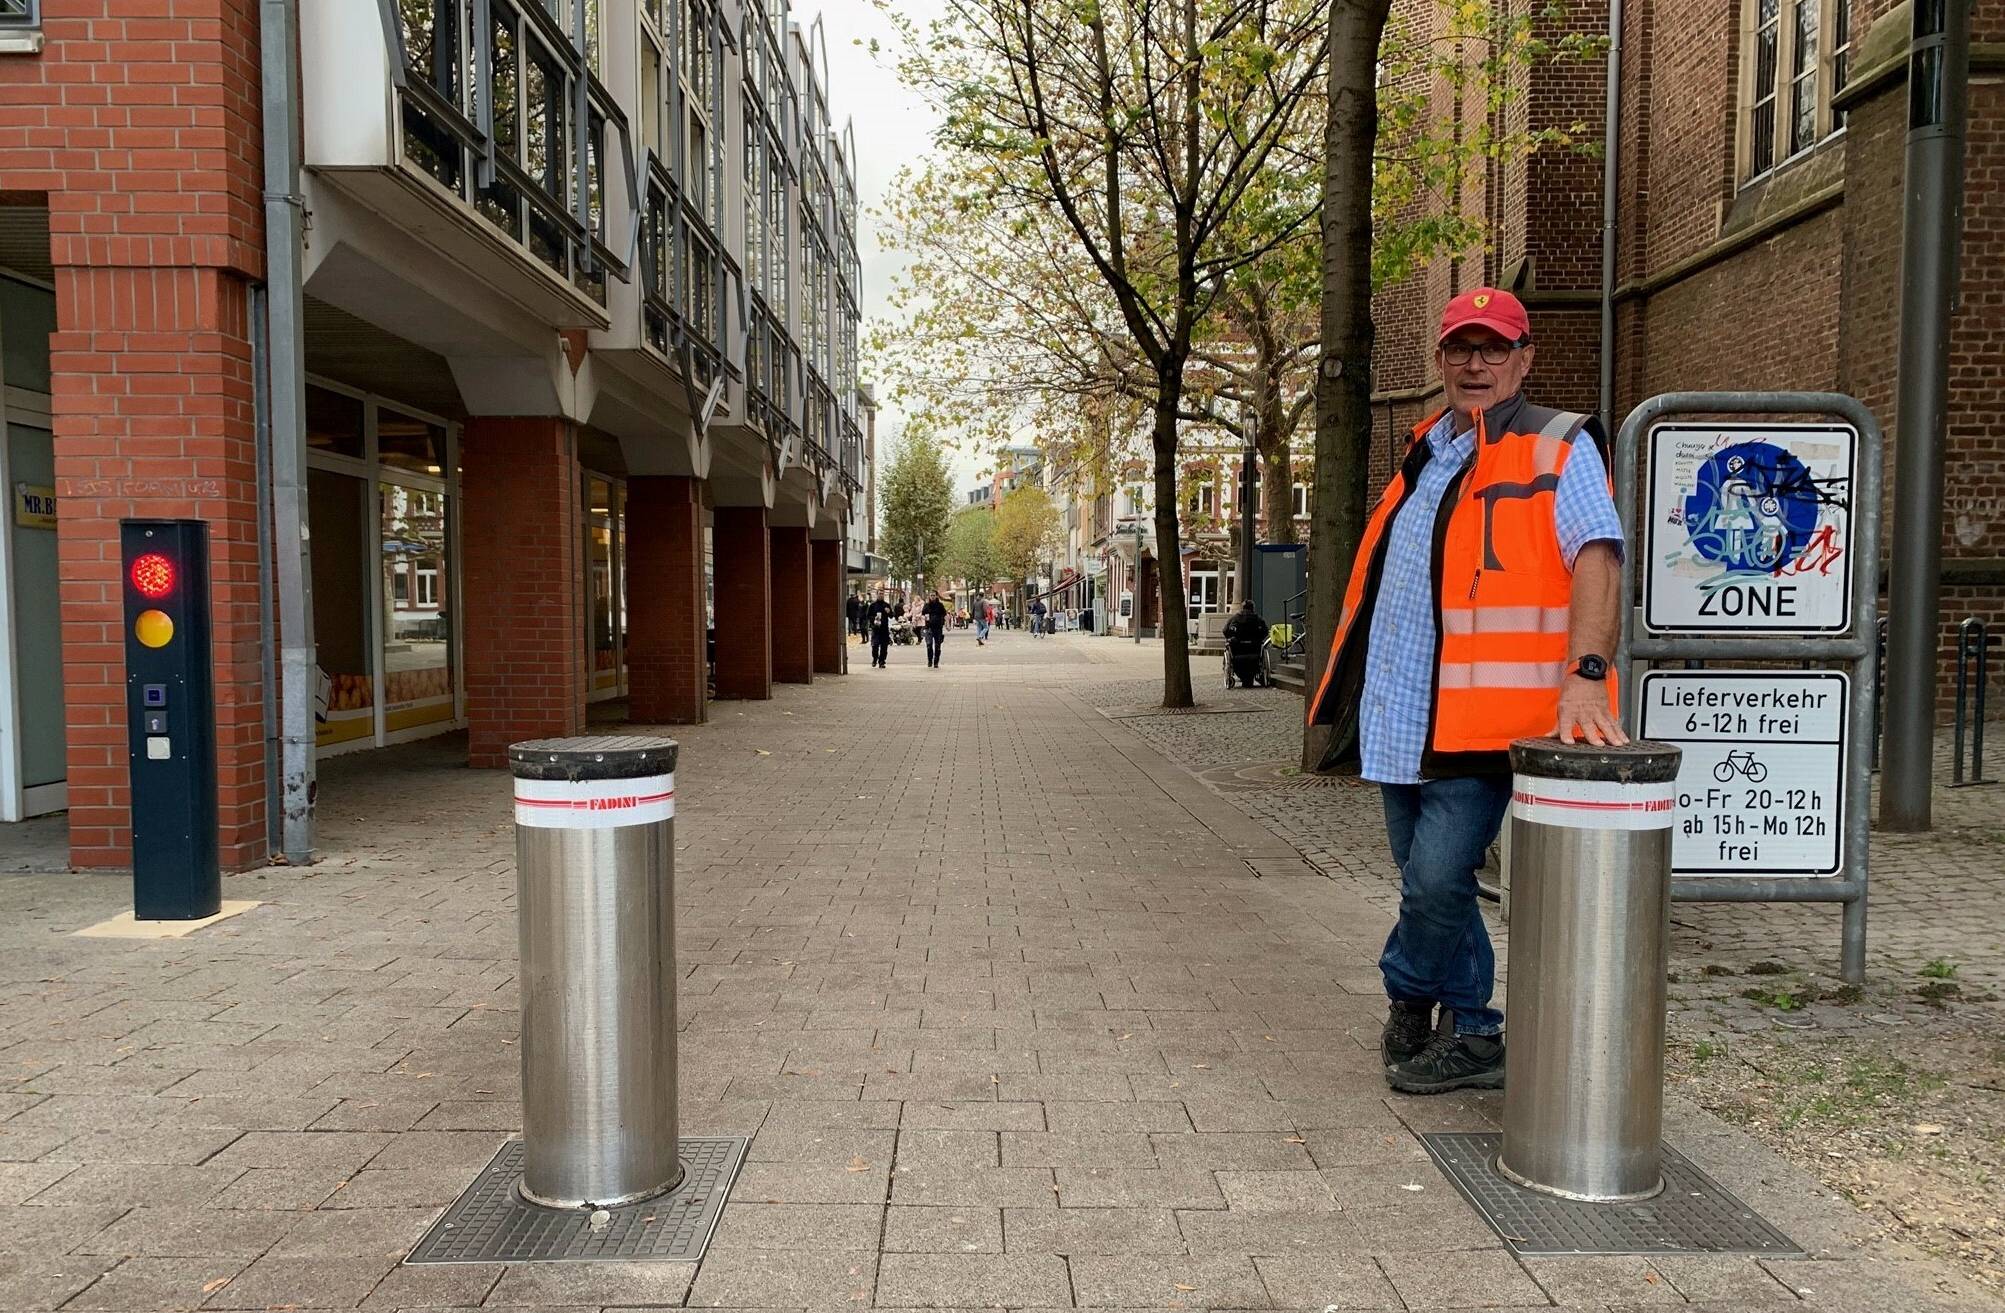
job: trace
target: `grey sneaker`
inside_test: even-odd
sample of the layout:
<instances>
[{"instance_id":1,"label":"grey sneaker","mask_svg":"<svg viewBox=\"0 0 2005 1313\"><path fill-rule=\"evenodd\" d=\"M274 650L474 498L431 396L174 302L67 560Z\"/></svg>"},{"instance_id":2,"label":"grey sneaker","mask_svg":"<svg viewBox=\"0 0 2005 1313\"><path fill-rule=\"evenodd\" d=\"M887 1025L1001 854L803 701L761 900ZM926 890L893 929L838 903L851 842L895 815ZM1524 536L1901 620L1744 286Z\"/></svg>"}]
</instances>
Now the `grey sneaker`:
<instances>
[{"instance_id":1,"label":"grey sneaker","mask_svg":"<svg viewBox=\"0 0 2005 1313\"><path fill-rule=\"evenodd\" d=\"M1416 1057L1426 1046L1435 1028L1433 1003L1395 1000L1390 1003L1388 1015L1381 1034L1381 1055L1383 1064L1388 1068Z\"/></svg>"},{"instance_id":2,"label":"grey sneaker","mask_svg":"<svg viewBox=\"0 0 2005 1313\"><path fill-rule=\"evenodd\" d=\"M1444 1026L1416 1056L1388 1068L1386 1077L1393 1090L1413 1094L1436 1094L1464 1088L1501 1089L1505 1081L1505 1046L1502 1036L1456 1035L1452 1029L1452 1013L1443 1012Z\"/></svg>"}]
</instances>

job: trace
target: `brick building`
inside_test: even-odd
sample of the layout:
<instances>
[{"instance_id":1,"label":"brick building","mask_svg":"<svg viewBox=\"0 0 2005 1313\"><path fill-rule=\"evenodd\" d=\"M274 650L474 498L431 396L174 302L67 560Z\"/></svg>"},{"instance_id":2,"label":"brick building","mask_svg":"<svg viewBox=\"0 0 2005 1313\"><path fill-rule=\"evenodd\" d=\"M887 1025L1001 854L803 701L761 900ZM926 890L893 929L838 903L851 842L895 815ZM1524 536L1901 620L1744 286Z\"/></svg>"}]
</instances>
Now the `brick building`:
<instances>
[{"instance_id":1,"label":"brick building","mask_svg":"<svg viewBox=\"0 0 2005 1313\"><path fill-rule=\"evenodd\" d=\"M1618 419L1643 399L1670 390L1829 389L1858 397L1879 417L1891 447L1900 437L1895 391L1910 5L1902 0L1631 0L1625 7L1618 158L1613 415ZM1582 153L1547 149L1521 162L1472 171L1451 203L1487 220L1489 248L1442 262L1379 294L1374 386L1384 441L1375 445L1374 474L1382 485L1415 422L1440 404L1432 366L1432 331L1442 304L1458 291L1486 283L1516 290L1530 308L1539 349L1530 389L1545 404L1597 410L1600 348L1602 161ZM1996 361L2005 323L2005 0L1975 0L1961 286L1953 332L1943 588L1945 633L1966 614L2005 623L2005 374ZM1520 128L1584 124L1597 136L1604 119L1606 67L1592 60L1549 63L1528 71L1524 95L1507 111ZM1566 9L1566 25L1589 33L1607 30L1608 0L1577 0ZM1478 90L1436 87L1433 100L1442 114L1482 115ZM1425 15L1428 5L1401 0L1404 13Z\"/></svg>"},{"instance_id":2,"label":"brick building","mask_svg":"<svg viewBox=\"0 0 2005 1313\"><path fill-rule=\"evenodd\" d=\"M711 680L705 630L716 630L718 696L769 697L772 683L839 671L842 582L872 546L849 526L868 505L865 430L873 406L858 381L855 141L829 120L825 33L792 22L786 0L300 0L303 219L306 495L323 755L464 728L474 765L496 765L510 740L579 731L591 701L627 697L637 720L701 721ZM0 480L20 491L0 552L7 601L0 695L0 819L68 808L74 863L115 867L129 860L118 520L196 516L210 524L222 855L228 869L260 863L273 844L275 643L266 476L265 421L261 300L266 271L259 7L254 0L12 0L0 6L0 354L7 438Z\"/></svg>"}]
</instances>

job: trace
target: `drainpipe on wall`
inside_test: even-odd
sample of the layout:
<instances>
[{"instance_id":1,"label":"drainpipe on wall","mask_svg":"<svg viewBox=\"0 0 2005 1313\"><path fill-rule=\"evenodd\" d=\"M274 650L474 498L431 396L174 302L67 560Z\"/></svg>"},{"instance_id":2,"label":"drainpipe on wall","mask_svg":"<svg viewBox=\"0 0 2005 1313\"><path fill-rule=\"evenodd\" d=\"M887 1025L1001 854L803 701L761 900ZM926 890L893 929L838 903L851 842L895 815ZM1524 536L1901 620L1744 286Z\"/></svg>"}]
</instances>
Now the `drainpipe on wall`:
<instances>
[{"instance_id":1,"label":"drainpipe on wall","mask_svg":"<svg viewBox=\"0 0 2005 1313\"><path fill-rule=\"evenodd\" d=\"M1617 270L1617 236L1623 0L1609 0L1609 47L1606 63L1606 87L1600 305L1599 389L1598 406L1604 426L1611 436L1614 432L1615 325L1614 304Z\"/></svg>"},{"instance_id":2,"label":"drainpipe on wall","mask_svg":"<svg viewBox=\"0 0 2005 1313\"><path fill-rule=\"evenodd\" d=\"M257 500L256 539L258 558L258 602L262 690L261 718L266 806L266 839L268 852L282 851L279 727L277 696L277 638L274 593L269 366L270 351L267 330L268 297L262 284L249 288L249 317L253 366L256 492Z\"/></svg>"},{"instance_id":3,"label":"drainpipe on wall","mask_svg":"<svg viewBox=\"0 0 2005 1313\"><path fill-rule=\"evenodd\" d=\"M260 0L260 36L267 286L267 344L274 552L281 647L279 693L281 847L287 862L303 866L314 861L315 730L314 703L317 668L312 606L306 483L302 290L302 210L298 157L300 126L297 68L297 0Z\"/></svg>"}]
</instances>

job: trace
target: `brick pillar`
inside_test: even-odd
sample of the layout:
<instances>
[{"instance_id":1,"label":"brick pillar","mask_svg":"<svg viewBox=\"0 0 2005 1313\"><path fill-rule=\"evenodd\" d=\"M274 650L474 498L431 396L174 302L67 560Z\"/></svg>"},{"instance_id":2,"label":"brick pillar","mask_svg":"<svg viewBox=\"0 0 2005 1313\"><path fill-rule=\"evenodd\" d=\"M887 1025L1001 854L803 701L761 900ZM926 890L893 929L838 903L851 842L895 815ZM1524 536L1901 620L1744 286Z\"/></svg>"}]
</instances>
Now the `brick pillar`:
<instances>
[{"instance_id":1,"label":"brick pillar","mask_svg":"<svg viewBox=\"0 0 2005 1313\"><path fill-rule=\"evenodd\" d=\"M773 678L778 682L811 683L813 678L815 611L809 533L806 527L776 527L771 527L772 655Z\"/></svg>"},{"instance_id":2,"label":"brick pillar","mask_svg":"<svg viewBox=\"0 0 2005 1313\"><path fill-rule=\"evenodd\" d=\"M648 476L628 479L626 565L629 578L627 646L631 719L638 722L697 725L705 720L708 675L706 655L702 485L690 477Z\"/></svg>"},{"instance_id":3,"label":"brick pillar","mask_svg":"<svg viewBox=\"0 0 2005 1313\"><path fill-rule=\"evenodd\" d=\"M262 733L262 636L259 630L253 392L246 287L241 278L221 269L66 265L56 266L57 329L50 337L67 770L71 861L82 868L130 865L130 849L119 519L137 517L192 518L209 522L219 860L226 871L262 864L267 851ZM57 242L82 256L83 238Z\"/></svg>"},{"instance_id":4,"label":"brick pillar","mask_svg":"<svg viewBox=\"0 0 2005 1313\"><path fill-rule=\"evenodd\" d=\"M844 646L846 642L843 577L843 543L839 539L817 540L812 543L813 632L813 669L816 674L839 674L844 672Z\"/></svg>"},{"instance_id":5,"label":"brick pillar","mask_svg":"<svg viewBox=\"0 0 2005 1313\"><path fill-rule=\"evenodd\" d=\"M127 866L130 841L118 519L139 516L206 520L210 539L219 859L226 870L257 865L265 857L261 642L258 625L254 411L246 285L264 278L255 5L134 6L109 0L43 5L43 53L0 59L0 189L46 195L57 322L49 344L71 862L85 868Z\"/></svg>"},{"instance_id":6,"label":"brick pillar","mask_svg":"<svg viewBox=\"0 0 2005 1313\"><path fill-rule=\"evenodd\" d=\"M470 766L504 766L508 744L524 739L578 734L585 724L586 679L582 542L575 429L568 420L553 417L483 418L468 421L461 438L461 524L465 673Z\"/></svg>"},{"instance_id":7,"label":"brick pillar","mask_svg":"<svg viewBox=\"0 0 2005 1313\"><path fill-rule=\"evenodd\" d=\"M716 638L716 692L719 699L770 699L774 677L772 645L771 542L764 507L717 507L713 517L713 559Z\"/></svg>"}]
</instances>

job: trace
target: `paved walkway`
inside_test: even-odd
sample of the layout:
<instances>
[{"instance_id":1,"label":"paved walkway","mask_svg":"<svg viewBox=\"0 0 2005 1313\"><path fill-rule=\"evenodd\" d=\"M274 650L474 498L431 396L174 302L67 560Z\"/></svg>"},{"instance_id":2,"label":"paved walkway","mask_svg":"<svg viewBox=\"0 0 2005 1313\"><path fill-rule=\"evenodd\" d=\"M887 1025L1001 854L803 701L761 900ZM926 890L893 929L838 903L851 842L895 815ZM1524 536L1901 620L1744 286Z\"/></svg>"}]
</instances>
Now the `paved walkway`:
<instances>
[{"instance_id":1,"label":"paved walkway","mask_svg":"<svg viewBox=\"0 0 2005 1313\"><path fill-rule=\"evenodd\" d=\"M1852 1210L1734 1131L1680 1108L1670 1138L1813 1252L1810 1259L1514 1260L1425 1159L1416 1132L1492 1127L1498 1096L1389 1097L1375 1064L1381 912L1067 689L1138 674L1131 644L1007 635L985 650L956 635L938 672L903 648L885 673L865 668L755 705L718 704L711 724L680 732L678 882L684 1133L753 1135L750 1160L702 1264L399 1267L400 1256L518 1125L512 851L505 777L453 768L451 742L335 761L322 779L323 864L228 879L225 894L265 905L181 942L89 941L69 934L128 905L123 879L0 875L0 1310L716 1306L743 1308L1623 1309L1689 1302L1710 1309L1925 1310L1934 1270L1901 1254L1862 1252Z\"/></svg>"}]
</instances>

